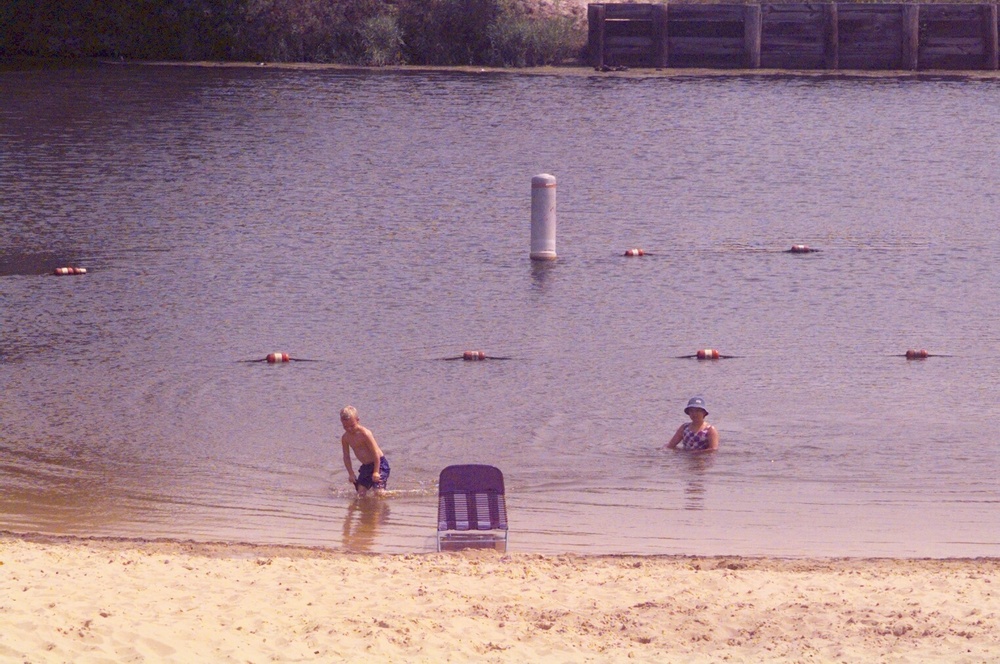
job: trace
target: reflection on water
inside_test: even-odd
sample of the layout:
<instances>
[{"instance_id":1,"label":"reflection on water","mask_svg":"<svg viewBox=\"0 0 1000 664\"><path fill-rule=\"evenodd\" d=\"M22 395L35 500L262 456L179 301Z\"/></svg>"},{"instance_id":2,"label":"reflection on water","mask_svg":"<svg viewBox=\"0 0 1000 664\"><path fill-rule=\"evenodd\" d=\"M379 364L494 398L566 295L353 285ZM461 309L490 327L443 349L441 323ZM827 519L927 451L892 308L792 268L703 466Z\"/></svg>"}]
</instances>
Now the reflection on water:
<instances>
[{"instance_id":1,"label":"reflection on water","mask_svg":"<svg viewBox=\"0 0 1000 664\"><path fill-rule=\"evenodd\" d=\"M26 252L12 251L0 246L0 277L16 275L51 275L55 268L73 265L74 260L51 252Z\"/></svg>"},{"instance_id":2,"label":"reflection on water","mask_svg":"<svg viewBox=\"0 0 1000 664\"><path fill-rule=\"evenodd\" d=\"M684 459L686 478L684 490L685 502L685 510L702 510L705 505L706 479L714 464L717 454L713 452L701 453L677 452L676 454Z\"/></svg>"},{"instance_id":3,"label":"reflection on water","mask_svg":"<svg viewBox=\"0 0 1000 664\"><path fill-rule=\"evenodd\" d=\"M531 282L533 290L544 291L548 281L556 278L556 267L553 261L531 261L530 265L531 273Z\"/></svg>"},{"instance_id":4,"label":"reflection on water","mask_svg":"<svg viewBox=\"0 0 1000 664\"><path fill-rule=\"evenodd\" d=\"M995 221L1000 188L997 81L828 80L755 77L607 77L114 66L83 71L0 72L0 529L157 537L234 538L393 552L433 549L434 483L441 468L454 463L490 463L506 474L514 549L542 551L812 555L990 555L999 553L1000 408L993 389L1000 380L1000 248ZM343 481L336 413L344 403L356 403L392 460L394 497L387 504L357 504ZM661 451L689 394L709 397L724 444L715 455L667 456ZM529 261L530 179L545 171L559 178L558 261ZM473 348L511 362L439 362ZM701 347L739 357L721 362L678 361ZM972 446L955 437L955 421L974 422L982 435ZM273 352L317 362L239 363ZM89 268L80 279L48 276L61 263ZM908 362L899 355L912 346L946 356ZM823 249L806 257L783 253L799 242ZM624 524L641 524L627 540L607 535ZM631 246L649 252L641 260L621 256Z\"/></svg>"},{"instance_id":5,"label":"reflection on water","mask_svg":"<svg viewBox=\"0 0 1000 664\"><path fill-rule=\"evenodd\" d=\"M344 521L342 546L346 551L358 553L373 551L378 533L389 525L390 505L389 500L371 497L352 499L348 504Z\"/></svg>"},{"instance_id":6,"label":"reflection on water","mask_svg":"<svg viewBox=\"0 0 1000 664\"><path fill-rule=\"evenodd\" d=\"M71 443L63 445L49 440L42 449L19 450L10 445L0 445L0 475L3 479L0 495L2 499L2 513L8 515L3 529L80 534L90 534L92 530L106 528L128 516L128 507L122 504L121 496L127 492L121 468L112 461L93 457Z\"/></svg>"}]
</instances>

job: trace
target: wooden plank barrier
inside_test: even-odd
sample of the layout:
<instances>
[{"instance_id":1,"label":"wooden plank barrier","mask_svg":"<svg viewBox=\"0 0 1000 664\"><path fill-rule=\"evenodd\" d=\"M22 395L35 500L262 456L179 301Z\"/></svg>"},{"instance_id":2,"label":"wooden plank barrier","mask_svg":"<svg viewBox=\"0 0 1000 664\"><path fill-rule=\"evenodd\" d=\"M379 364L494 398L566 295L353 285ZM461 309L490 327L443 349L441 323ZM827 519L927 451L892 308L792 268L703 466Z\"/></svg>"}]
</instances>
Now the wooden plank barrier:
<instances>
[{"instance_id":1,"label":"wooden plank barrier","mask_svg":"<svg viewBox=\"0 0 1000 664\"><path fill-rule=\"evenodd\" d=\"M811 4L790 3L762 5L762 32L768 36L761 44L761 67L777 69L838 69L836 5L831 3Z\"/></svg>"},{"instance_id":2,"label":"wooden plank barrier","mask_svg":"<svg viewBox=\"0 0 1000 664\"><path fill-rule=\"evenodd\" d=\"M997 4L927 4L787 3L769 4L623 4L597 3L588 5L590 63L597 69L643 67L832 70L1000 70L998 39L1000 28Z\"/></svg>"},{"instance_id":3,"label":"wooden plank barrier","mask_svg":"<svg viewBox=\"0 0 1000 664\"><path fill-rule=\"evenodd\" d=\"M870 5L840 4L838 8L839 54L839 65L841 69L882 70L892 70L911 69L904 62L904 39L910 37L904 32L903 4L877 4Z\"/></svg>"},{"instance_id":4,"label":"wooden plank barrier","mask_svg":"<svg viewBox=\"0 0 1000 664\"><path fill-rule=\"evenodd\" d=\"M666 67L668 45L666 40L667 4L589 4L588 11L590 50L594 66L641 66Z\"/></svg>"},{"instance_id":5,"label":"wooden plank barrier","mask_svg":"<svg viewBox=\"0 0 1000 664\"><path fill-rule=\"evenodd\" d=\"M920 40L919 61L922 69L972 70L983 69L997 70L996 32L997 28L996 5L957 5L928 5L920 8Z\"/></svg>"},{"instance_id":6,"label":"wooden plank barrier","mask_svg":"<svg viewBox=\"0 0 1000 664\"><path fill-rule=\"evenodd\" d=\"M670 5L668 23L669 63L670 67L733 68L750 68L755 60L759 63L759 46L756 54L748 51L748 45L759 44L759 27L756 37L748 37L748 32L754 29L747 20L749 5L723 5L689 4L689 5Z\"/></svg>"}]
</instances>

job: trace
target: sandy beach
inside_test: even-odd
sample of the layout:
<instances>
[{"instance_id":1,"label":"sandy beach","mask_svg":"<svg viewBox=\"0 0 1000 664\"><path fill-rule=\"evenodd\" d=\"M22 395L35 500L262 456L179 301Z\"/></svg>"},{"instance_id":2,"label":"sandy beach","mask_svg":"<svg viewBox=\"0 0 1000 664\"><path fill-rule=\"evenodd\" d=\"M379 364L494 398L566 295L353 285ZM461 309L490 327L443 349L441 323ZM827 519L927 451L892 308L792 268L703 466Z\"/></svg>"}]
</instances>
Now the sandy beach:
<instances>
[{"instance_id":1,"label":"sandy beach","mask_svg":"<svg viewBox=\"0 0 1000 664\"><path fill-rule=\"evenodd\" d=\"M317 549L248 545L0 535L0 662L244 662L353 661L430 662L577 662L632 661L683 662L1000 662L1000 559L899 560L879 559L801 560L725 557L544 556L524 553L470 552L438 554L356 555Z\"/></svg>"}]
</instances>

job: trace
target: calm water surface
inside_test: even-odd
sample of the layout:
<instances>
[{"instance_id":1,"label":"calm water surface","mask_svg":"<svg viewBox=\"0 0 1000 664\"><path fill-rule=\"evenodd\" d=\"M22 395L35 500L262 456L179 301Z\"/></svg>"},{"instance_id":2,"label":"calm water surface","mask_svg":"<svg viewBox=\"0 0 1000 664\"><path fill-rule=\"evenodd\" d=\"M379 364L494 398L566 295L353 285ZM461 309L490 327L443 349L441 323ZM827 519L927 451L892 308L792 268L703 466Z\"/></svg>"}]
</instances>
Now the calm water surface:
<instances>
[{"instance_id":1,"label":"calm water surface","mask_svg":"<svg viewBox=\"0 0 1000 664\"><path fill-rule=\"evenodd\" d=\"M0 74L0 530L321 545L355 551L432 551L438 471L451 463L491 463L507 476L513 550L545 552L917 556L1000 556L1000 278L998 81L709 77L667 78L116 67ZM392 495L381 503L357 504L341 463L337 411L354 403L390 458ZM559 178L559 260L551 265L528 261L530 178L544 171ZM682 420L684 402L704 394L723 441L718 454L698 457L659 450ZM468 348L513 359L478 363L441 361ZM708 346L739 357L715 363L677 358ZM273 366L255 361L273 350L316 361ZM48 277L53 267L74 264L89 268L84 277ZM924 348L945 356L906 362L906 348ZM823 248L810 256L783 253L794 242ZM637 245L651 255L625 260L623 250Z\"/></svg>"}]
</instances>

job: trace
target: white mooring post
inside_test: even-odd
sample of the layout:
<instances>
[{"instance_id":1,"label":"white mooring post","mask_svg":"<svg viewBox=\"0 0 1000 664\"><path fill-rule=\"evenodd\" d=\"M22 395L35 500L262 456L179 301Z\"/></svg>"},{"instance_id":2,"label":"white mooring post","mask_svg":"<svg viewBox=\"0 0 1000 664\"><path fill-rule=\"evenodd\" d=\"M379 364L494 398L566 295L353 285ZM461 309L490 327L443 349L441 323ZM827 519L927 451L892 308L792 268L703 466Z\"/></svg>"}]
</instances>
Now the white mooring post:
<instances>
[{"instance_id":1,"label":"white mooring post","mask_svg":"<svg viewBox=\"0 0 1000 664\"><path fill-rule=\"evenodd\" d=\"M531 182L532 190L531 229L530 258L534 260L553 260L557 259L556 248L556 178L549 174L540 174L533 177Z\"/></svg>"}]
</instances>

